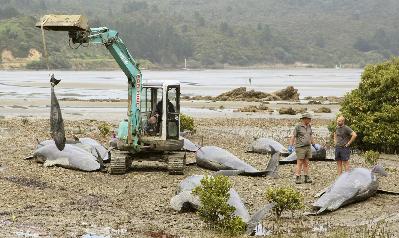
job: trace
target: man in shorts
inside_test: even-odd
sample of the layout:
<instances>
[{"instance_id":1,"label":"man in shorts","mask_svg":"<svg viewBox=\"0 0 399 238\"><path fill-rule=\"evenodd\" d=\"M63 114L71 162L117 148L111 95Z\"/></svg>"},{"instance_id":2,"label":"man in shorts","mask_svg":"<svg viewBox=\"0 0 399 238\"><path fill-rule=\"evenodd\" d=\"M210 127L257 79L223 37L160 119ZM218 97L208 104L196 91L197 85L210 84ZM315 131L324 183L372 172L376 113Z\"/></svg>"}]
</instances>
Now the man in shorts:
<instances>
[{"instance_id":1,"label":"man in shorts","mask_svg":"<svg viewBox=\"0 0 399 238\"><path fill-rule=\"evenodd\" d=\"M303 169L304 175L304 183L313 183L309 176L309 160L312 156L311 146L315 144L313 138L313 134L310 123L311 123L311 115L308 113L303 113L300 119L301 119L302 123L296 126L290 139L289 146L289 152L292 152L294 143L295 143L295 150L297 158L296 171L295 170L296 178L295 183L298 184L302 183L301 173Z\"/></svg>"},{"instance_id":2,"label":"man in shorts","mask_svg":"<svg viewBox=\"0 0 399 238\"><path fill-rule=\"evenodd\" d=\"M335 159L337 162L337 169L338 175L342 174L343 168L344 166L344 171L349 171L349 167L350 149L349 147L355 139L356 139L357 135L351 128L345 125L345 119L342 115L337 118L337 125L336 130L334 134L335 154Z\"/></svg>"}]
</instances>

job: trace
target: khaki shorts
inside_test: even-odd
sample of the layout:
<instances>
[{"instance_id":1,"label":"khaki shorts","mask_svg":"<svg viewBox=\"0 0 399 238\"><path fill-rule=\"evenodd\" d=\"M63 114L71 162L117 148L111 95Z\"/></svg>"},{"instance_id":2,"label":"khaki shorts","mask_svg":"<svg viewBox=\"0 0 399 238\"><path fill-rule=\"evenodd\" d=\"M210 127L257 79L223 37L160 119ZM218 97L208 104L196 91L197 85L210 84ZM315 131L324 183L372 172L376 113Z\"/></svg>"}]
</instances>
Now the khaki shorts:
<instances>
[{"instance_id":1,"label":"khaki shorts","mask_svg":"<svg viewBox=\"0 0 399 238\"><path fill-rule=\"evenodd\" d=\"M312 158L312 155L311 146L304 146L302 147L296 147L295 150L297 157L297 159L308 159Z\"/></svg>"}]
</instances>

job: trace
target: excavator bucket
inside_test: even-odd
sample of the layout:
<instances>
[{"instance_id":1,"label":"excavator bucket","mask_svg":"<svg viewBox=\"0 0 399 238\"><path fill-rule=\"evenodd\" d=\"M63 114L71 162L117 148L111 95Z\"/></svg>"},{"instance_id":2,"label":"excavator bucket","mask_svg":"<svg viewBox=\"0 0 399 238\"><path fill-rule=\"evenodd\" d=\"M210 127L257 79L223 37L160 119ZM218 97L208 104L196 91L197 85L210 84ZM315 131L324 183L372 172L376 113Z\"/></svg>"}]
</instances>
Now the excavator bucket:
<instances>
[{"instance_id":1,"label":"excavator bucket","mask_svg":"<svg viewBox=\"0 0 399 238\"><path fill-rule=\"evenodd\" d=\"M75 31L87 31L89 30L88 21L86 17L82 15L46 15L42 17L40 21L36 23L36 27L41 28L41 27L43 23L43 27L45 30L64 31L72 32Z\"/></svg>"}]
</instances>

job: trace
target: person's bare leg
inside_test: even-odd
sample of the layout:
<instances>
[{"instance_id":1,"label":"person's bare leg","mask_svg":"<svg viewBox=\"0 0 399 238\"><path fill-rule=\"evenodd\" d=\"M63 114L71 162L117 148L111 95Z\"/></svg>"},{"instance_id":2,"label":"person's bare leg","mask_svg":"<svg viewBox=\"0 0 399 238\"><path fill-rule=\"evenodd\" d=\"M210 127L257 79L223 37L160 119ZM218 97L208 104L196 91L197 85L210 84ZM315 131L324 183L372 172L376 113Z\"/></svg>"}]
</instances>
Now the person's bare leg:
<instances>
[{"instance_id":1,"label":"person's bare leg","mask_svg":"<svg viewBox=\"0 0 399 238\"><path fill-rule=\"evenodd\" d=\"M344 168L346 172L349 172L350 167L349 164L349 160L345 160L347 161L343 161Z\"/></svg>"},{"instance_id":2,"label":"person's bare leg","mask_svg":"<svg viewBox=\"0 0 399 238\"><path fill-rule=\"evenodd\" d=\"M309 174L309 159L304 159L303 162L303 168L304 174L305 176Z\"/></svg>"},{"instance_id":3,"label":"person's bare leg","mask_svg":"<svg viewBox=\"0 0 399 238\"><path fill-rule=\"evenodd\" d=\"M301 176L301 172L303 164L303 160L302 159L298 159L297 157L296 171L295 172L296 176Z\"/></svg>"},{"instance_id":4,"label":"person's bare leg","mask_svg":"<svg viewBox=\"0 0 399 238\"><path fill-rule=\"evenodd\" d=\"M312 181L309 175L309 159L305 159L303 164L305 177L305 183L312 183Z\"/></svg>"},{"instance_id":5,"label":"person's bare leg","mask_svg":"<svg viewBox=\"0 0 399 238\"><path fill-rule=\"evenodd\" d=\"M296 174L295 172L296 176L295 183L297 184L301 184L302 182L301 176L301 172L303 165L303 159L298 159L297 157Z\"/></svg>"},{"instance_id":6,"label":"person's bare leg","mask_svg":"<svg viewBox=\"0 0 399 238\"><path fill-rule=\"evenodd\" d=\"M337 163L337 171L338 175L341 175L342 173L342 160L338 160Z\"/></svg>"}]
</instances>

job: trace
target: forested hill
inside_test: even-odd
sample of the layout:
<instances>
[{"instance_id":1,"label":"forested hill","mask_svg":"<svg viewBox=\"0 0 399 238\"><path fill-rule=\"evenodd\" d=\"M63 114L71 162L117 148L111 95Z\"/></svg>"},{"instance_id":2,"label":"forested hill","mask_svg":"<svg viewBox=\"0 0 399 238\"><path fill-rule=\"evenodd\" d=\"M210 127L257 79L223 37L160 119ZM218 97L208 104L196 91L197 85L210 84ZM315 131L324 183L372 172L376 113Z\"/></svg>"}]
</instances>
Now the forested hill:
<instances>
[{"instance_id":1,"label":"forested hill","mask_svg":"<svg viewBox=\"0 0 399 238\"><path fill-rule=\"evenodd\" d=\"M185 0L32 0L0 0L0 51L8 50L6 56L11 52L14 58L24 58L32 48L42 51L40 31L32 26L42 15L51 13L66 14L82 14L87 16L91 26L107 26L119 31L122 38L134 56L142 61L145 65L178 68L182 67L186 57L190 67L223 67L227 65L240 66L286 64L306 64L333 67L338 64L356 67L389 58L399 53L399 1L395 0L376 1L372 0ZM67 45L66 33L48 32L47 35L53 67L76 68L99 67L111 57L104 49L96 47L85 49L71 50ZM43 62L35 62L27 64L32 68L39 68L44 66ZM9 57L2 57L5 62Z\"/></svg>"}]
</instances>

